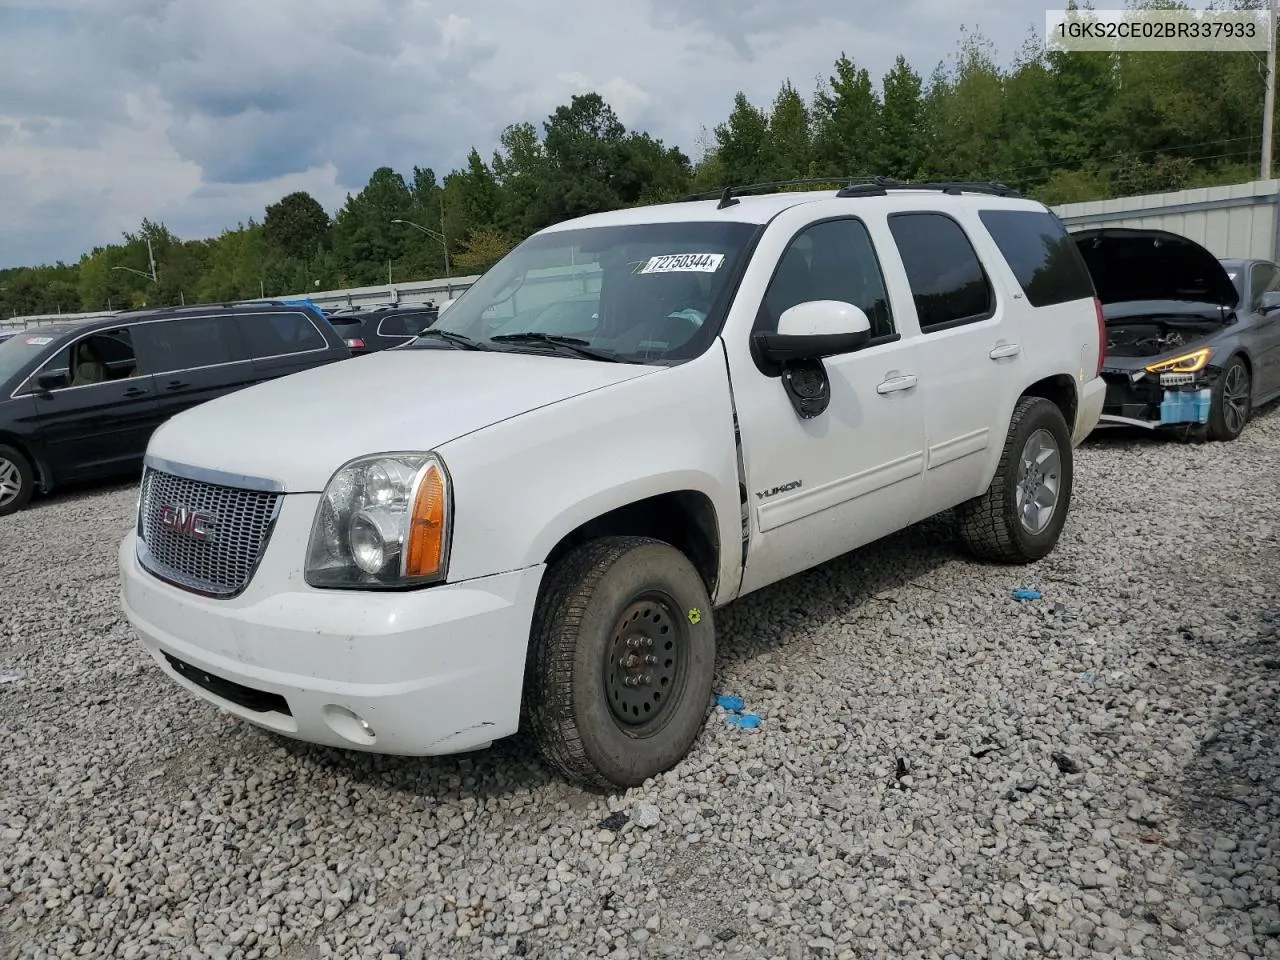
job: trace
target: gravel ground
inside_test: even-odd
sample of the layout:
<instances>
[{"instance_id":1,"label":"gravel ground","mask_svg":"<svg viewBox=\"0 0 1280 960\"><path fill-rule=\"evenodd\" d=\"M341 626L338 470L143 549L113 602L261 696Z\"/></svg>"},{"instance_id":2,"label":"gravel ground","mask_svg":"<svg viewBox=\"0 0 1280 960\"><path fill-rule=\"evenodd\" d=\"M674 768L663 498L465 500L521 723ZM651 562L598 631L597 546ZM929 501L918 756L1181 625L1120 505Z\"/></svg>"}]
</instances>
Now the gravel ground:
<instances>
[{"instance_id":1,"label":"gravel ground","mask_svg":"<svg viewBox=\"0 0 1280 960\"><path fill-rule=\"evenodd\" d=\"M132 485L49 499L0 526L0 958L625 957L1280 957L1280 762L1276 754L1280 656L1280 411L1271 407L1232 445L1187 445L1132 438L1090 440L1079 454L1075 508L1058 552L1030 570L976 566L958 556L944 527L924 525L722 610L720 684L764 720L757 730L736 729L718 709L689 759L661 781L611 799L587 795L551 779L519 740L467 757L413 762L326 751L279 739L222 716L160 677L118 614L114 550L136 503ZM1043 590L1041 601L1013 601L1017 587Z\"/></svg>"}]
</instances>

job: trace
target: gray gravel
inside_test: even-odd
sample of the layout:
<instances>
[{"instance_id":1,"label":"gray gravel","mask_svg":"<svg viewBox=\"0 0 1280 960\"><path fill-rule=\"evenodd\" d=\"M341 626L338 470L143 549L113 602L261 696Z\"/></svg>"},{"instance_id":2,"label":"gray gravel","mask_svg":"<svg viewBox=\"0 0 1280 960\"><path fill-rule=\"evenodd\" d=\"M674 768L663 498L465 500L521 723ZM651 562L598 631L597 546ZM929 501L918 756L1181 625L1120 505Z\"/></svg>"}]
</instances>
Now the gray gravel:
<instances>
[{"instance_id":1,"label":"gray gravel","mask_svg":"<svg viewBox=\"0 0 1280 960\"><path fill-rule=\"evenodd\" d=\"M1079 454L1075 510L1059 551L1031 570L981 567L958 557L943 526L925 525L752 597L720 614L722 690L742 696L763 725L739 730L718 709L687 762L660 781L611 799L587 795L551 779L520 741L467 757L419 763L315 749L258 732L185 695L154 670L118 614L114 549L136 503L132 484L51 498L0 525L0 958L627 957L1280 957L1280 758L1276 757L1280 654L1280 412L1270 408L1232 445L1186 445L1132 438L1091 440ZM1041 589L1042 601L1014 602L1016 587Z\"/></svg>"}]
</instances>

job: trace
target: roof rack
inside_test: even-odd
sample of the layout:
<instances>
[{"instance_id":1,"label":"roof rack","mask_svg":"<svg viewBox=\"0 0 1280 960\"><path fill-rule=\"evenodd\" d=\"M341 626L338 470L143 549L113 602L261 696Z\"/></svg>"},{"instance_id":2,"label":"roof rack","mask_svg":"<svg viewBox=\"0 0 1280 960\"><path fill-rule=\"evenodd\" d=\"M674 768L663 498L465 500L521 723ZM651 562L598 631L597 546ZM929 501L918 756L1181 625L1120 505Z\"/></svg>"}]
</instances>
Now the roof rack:
<instances>
[{"instance_id":1,"label":"roof rack","mask_svg":"<svg viewBox=\"0 0 1280 960\"><path fill-rule=\"evenodd\" d=\"M940 181L906 182L898 181L887 178L877 178L875 182L863 183L844 187L837 193L837 197L846 198L868 196L886 196L889 190L936 190L951 195L960 195L964 193L978 193L1013 198L1021 198L1022 194L1002 183L994 181Z\"/></svg>"},{"instance_id":2,"label":"roof rack","mask_svg":"<svg viewBox=\"0 0 1280 960\"><path fill-rule=\"evenodd\" d=\"M717 199L721 201L716 209L722 209L740 202L734 196L792 186L831 186L837 184L851 185L875 182L886 178L874 177L847 177L808 178L757 183L745 185L727 186L716 190L684 197L680 202L687 202Z\"/></svg>"},{"instance_id":3,"label":"roof rack","mask_svg":"<svg viewBox=\"0 0 1280 960\"><path fill-rule=\"evenodd\" d=\"M147 307L127 312L132 315L162 313L188 313L197 312L220 308L226 309L239 308L249 308L261 306L272 306L288 308L296 305L278 299L265 298L243 301L228 301L153 307Z\"/></svg>"},{"instance_id":4,"label":"roof rack","mask_svg":"<svg viewBox=\"0 0 1280 960\"><path fill-rule=\"evenodd\" d=\"M681 202L701 201L719 199L718 210L739 203L738 196L747 194L793 186L828 186L843 184L837 191L837 197L846 198L869 196L886 196L889 190L936 190L952 195L967 193L979 193L1021 199L1022 194L1002 183L995 181L926 181L913 183L882 176L844 177L812 178L758 183L738 186L728 186L714 191L686 196Z\"/></svg>"}]
</instances>

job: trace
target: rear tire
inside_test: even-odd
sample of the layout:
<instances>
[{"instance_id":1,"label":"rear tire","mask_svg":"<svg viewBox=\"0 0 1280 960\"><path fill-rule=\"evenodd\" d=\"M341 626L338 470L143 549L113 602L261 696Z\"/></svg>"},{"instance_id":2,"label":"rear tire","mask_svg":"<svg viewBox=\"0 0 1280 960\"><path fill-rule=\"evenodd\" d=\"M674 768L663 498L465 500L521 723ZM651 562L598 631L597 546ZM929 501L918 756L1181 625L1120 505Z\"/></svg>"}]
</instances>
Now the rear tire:
<instances>
[{"instance_id":1,"label":"rear tire","mask_svg":"<svg viewBox=\"0 0 1280 960\"><path fill-rule=\"evenodd\" d=\"M21 452L9 446L0 445L0 516L5 516L16 512L24 508L30 500L34 491L35 480L34 471L30 462Z\"/></svg>"},{"instance_id":2,"label":"rear tire","mask_svg":"<svg viewBox=\"0 0 1280 960\"><path fill-rule=\"evenodd\" d=\"M1024 564L1038 561L1050 553L1056 545L1069 510L1073 477L1073 452L1070 433L1061 410L1054 403L1039 397L1022 397L1015 406L1002 454L989 489L981 496L962 504L957 510L960 537L968 550L979 559L1012 564Z\"/></svg>"},{"instance_id":3,"label":"rear tire","mask_svg":"<svg viewBox=\"0 0 1280 960\"><path fill-rule=\"evenodd\" d=\"M1209 420L1205 428L1208 438L1215 441L1233 441L1241 435L1251 416L1252 410L1251 402L1252 390L1251 378L1247 364L1237 355L1227 365L1213 386Z\"/></svg>"},{"instance_id":4,"label":"rear tire","mask_svg":"<svg viewBox=\"0 0 1280 960\"><path fill-rule=\"evenodd\" d=\"M639 537L610 537L585 543L565 556L548 573L534 616L524 694L526 720L545 762L570 782L605 792L637 786L675 766L686 756L709 714L715 662L715 633L710 600L702 578L684 554L664 542Z\"/></svg>"}]
</instances>

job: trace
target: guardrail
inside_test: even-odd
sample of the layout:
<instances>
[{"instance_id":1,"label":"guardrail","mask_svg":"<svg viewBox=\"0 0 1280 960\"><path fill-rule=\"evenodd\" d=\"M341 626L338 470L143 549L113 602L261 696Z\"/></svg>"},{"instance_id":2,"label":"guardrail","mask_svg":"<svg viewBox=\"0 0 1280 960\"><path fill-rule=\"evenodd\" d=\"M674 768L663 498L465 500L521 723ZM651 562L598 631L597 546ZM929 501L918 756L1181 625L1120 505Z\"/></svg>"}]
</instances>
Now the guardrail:
<instances>
[{"instance_id":1,"label":"guardrail","mask_svg":"<svg viewBox=\"0 0 1280 960\"><path fill-rule=\"evenodd\" d=\"M270 298L278 300L309 299L320 307L362 306L386 303L433 301L437 303L458 296L478 279L478 275L314 292L305 292ZM0 318L0 330L23 329L60 322L94 319L113 316L124 311L111 310L74 313L46 314ZM254 297L239 302L254 302Z\"/></svg>"}]
</instances>

